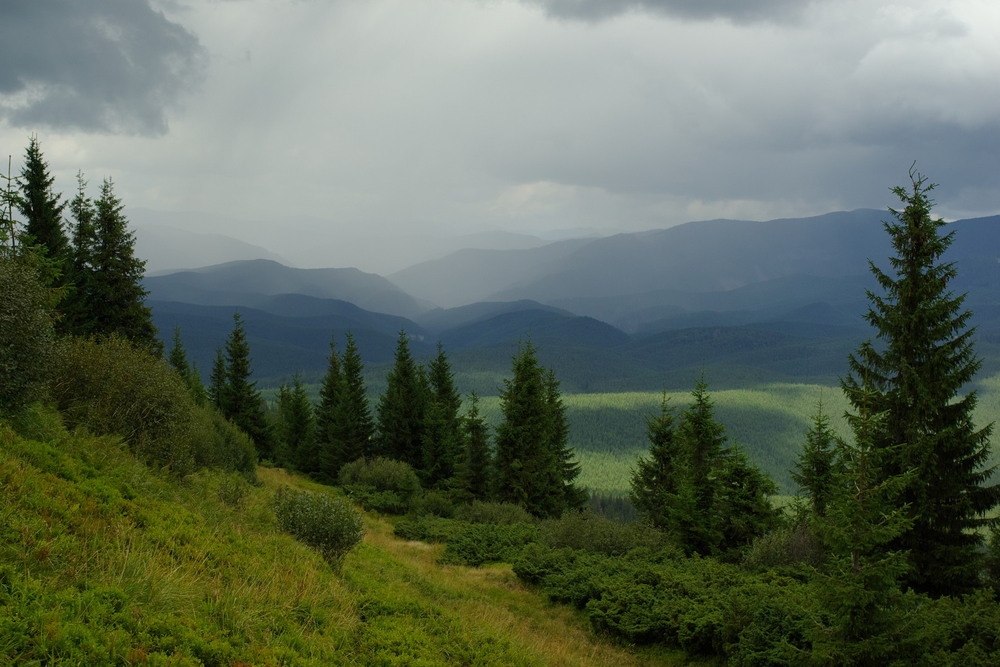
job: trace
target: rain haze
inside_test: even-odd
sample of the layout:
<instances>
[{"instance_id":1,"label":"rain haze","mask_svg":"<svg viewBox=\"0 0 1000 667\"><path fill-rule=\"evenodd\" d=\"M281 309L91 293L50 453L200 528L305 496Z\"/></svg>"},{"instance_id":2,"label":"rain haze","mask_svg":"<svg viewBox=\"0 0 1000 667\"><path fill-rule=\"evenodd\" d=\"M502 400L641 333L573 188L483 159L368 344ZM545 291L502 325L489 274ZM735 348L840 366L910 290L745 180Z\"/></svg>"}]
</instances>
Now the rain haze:
<instances>
[{"instance_id":1,"label":"rain haze","mask_svg":"<svg viewBox=\"0 0 1000 667\"><path fill-rule=\"evenodd\" d=\"M996 214L1000 206L1000 6L995 0L910 1L619 0L87 0L4 0L0 9L0 144L17 166L30 136L37 135L59 191L71 196L80 169L93 185L111 175L132 221L228 235L266 247L299 267L350 266L390 273L478 233L501 232L550 238L644 230L707 218L768 219L893 204L889 186L903 184L912 162L938 184L936 213L950 219Z\"/></svg>"}]
</instances>

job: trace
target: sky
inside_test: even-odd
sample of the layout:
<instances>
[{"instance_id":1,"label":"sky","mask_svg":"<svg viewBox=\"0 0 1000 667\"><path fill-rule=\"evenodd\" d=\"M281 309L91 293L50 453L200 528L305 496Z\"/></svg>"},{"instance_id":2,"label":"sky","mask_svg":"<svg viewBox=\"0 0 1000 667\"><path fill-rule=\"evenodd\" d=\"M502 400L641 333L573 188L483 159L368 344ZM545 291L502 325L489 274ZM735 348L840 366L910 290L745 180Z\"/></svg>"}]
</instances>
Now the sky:
<instances>
[{"instance_id":1,"label":"sky","mask_svg":"<svg viewBox=\"0 0 1000 667\"><path fill-rule=\"evenodd\" d=\"M3 0L0 4L0 153L12 154L16 173L29 137L36 134L59 189L71 198L80 169L94 189L110 175L134 223L163 222L187 229L225 234L267 246L300 266L355 266L383 272L401 268L432 240L493 230L554 237L636 231L719 217L762 220L895 205L890 186L906 184L912 163L935 184L936 213L948 219L997 214L1000 204L1000 3L988 0L509 0Z\"/></svg>"}]
</instances>

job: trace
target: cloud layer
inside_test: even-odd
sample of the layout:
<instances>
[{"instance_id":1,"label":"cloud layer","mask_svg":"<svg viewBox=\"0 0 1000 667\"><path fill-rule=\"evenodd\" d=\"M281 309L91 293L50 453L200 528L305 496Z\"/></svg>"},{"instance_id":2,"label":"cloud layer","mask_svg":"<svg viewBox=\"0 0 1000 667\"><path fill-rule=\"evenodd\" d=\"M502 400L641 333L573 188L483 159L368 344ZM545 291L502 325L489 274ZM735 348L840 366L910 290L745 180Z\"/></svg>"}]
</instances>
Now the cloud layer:
<instances>
[{"instance_id":1,"label":"cloud layer","mask_svg":"<svg viewBox=\"0 0 1000 667\"><path fill-rule=\"evenodd\" d=\"M196 37L176 23L170 21L143 0L6 0L0 10L0 118L17 127L73 128L87 131L163 135L167 130L165 110L177 103L180 96L199 82L203 52Z\"/></svg>"}]
</instances>

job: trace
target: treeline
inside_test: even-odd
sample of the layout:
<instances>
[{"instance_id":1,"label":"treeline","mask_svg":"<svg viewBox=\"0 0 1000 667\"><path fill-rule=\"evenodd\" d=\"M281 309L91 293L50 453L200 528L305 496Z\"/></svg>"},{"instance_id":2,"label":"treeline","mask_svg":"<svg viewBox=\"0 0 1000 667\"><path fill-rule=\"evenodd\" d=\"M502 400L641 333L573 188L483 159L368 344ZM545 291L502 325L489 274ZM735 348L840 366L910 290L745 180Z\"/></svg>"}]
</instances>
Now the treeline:
<instances>
[{"instance_id":1,"label":"treeline","mask_svg":"<svg viewBox=\"0 0 1000 667\"><path fill-rule=\"evenodd\" d=\"M469 411L461 413L463 401L455 386L453 370L442 345L426 367L415 362L406 332L401 330L384 392L374 407L370 405L364 381L364 367L354 337L347 332L342 353L333 338L317 405L312 405L298 376L279 388L275 408L269 411L252 377L250 351L242 318L237 312L226 346L218 348L208 387L202 389L196 370L187 361L179 331L167 358L196 394L203 395L225 416L250 436L263 460L301 472L322 483L337 484L364 468L369 476L384 474L393 479L402 467L404 477L415 479L420 489L438 494L449 502L496 501L519 504L538 517L557 516L567 510L581 508L589 501L586 492L573 483L580 471L568 442L568 424L555 373L540 365L531 341L522 344L513 360L512 377L505 380L500 399L502 419L493 436L480 413L476 394L471 394ZM354 493L375 509L399 508L401 495L410 498L409 485L405 490L354 483Z\"/></svg>"},{"instance_id":2,"label":"treeline","mask_svg":"<svg viewBox=\"0 0 1000 667\"><path fill-rule=\"evenodd\" d=\"M180 476L204 466L220 467L254 479L257 462L253 444L244 433L193 392L162 358L162 350L141 283L145 263L134 255L135 239L111 179L104 179L96 199L89 197L82 174L78 174L77 193L68 203L56 191L37 138L32 137L25 152L24 164L18 177L5 175L0 220L0 418L13 422L32 419L29 406L40 400L56 408L68 427L82 426L94 433L121 435L136 455L152 466Z\"/></svg>"}]
</instances>

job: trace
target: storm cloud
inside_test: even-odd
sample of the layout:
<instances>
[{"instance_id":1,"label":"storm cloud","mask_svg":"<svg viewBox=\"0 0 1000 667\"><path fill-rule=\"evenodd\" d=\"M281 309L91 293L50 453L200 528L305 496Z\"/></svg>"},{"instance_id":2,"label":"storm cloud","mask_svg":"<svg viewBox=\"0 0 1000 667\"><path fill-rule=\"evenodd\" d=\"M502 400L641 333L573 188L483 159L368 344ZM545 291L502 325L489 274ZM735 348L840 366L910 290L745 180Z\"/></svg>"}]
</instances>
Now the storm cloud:
<instances>
[{"instance_id":1,"label":"storm cloud","mask_svg":"<svg viewBox=\"0 0 1000 667\"><path fill-rule=\"evenodd\" d=\"M76 129L90 132L162 135L168 130L166 110L176 105L185 93L200 82L204 60L203 50L194 34L172 22L146 0L4 0L0 12L0 116L13 126L32 128Z\"/></svg>"},{"instance_id":2,"label":"storm cloud","mask_svg":"<svg viewBox=\"0 0 1000 667\"><path fill-rule=\"evenodd\" d=\"M548 15L559 18L589 21L600 21L632 12L647 12L687 19L710 19L721 18L739 22L747 22L789 19L799 15L810 3L806 0L522 0L527 3L541 6Z\"/></svg>"}]
</instances>

